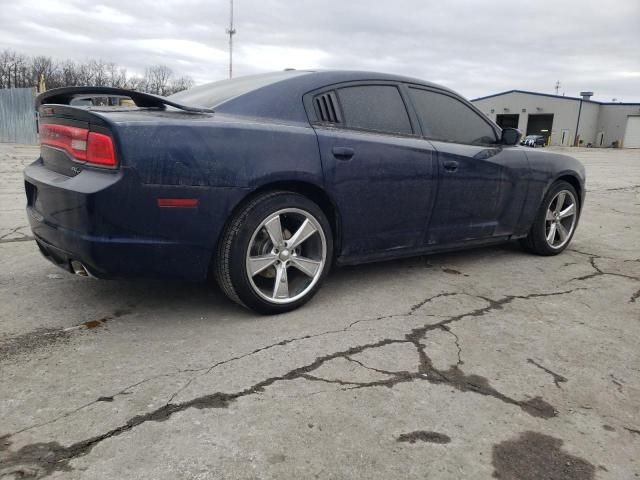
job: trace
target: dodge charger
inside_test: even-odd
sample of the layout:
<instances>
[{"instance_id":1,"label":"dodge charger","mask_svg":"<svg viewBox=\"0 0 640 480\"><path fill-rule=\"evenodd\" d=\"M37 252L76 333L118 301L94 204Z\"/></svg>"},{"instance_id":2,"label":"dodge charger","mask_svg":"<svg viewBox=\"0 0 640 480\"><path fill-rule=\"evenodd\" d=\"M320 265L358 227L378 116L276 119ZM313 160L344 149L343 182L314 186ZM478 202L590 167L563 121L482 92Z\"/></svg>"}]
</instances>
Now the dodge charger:
<instances>
[{"instance_id":1,"label":"dodge charger","mask_svg":"<svg viewBox=\"0 0 640 480\"><path fill-rule=\"evenodd\" d=\"M41 254L71 273L99 278L147 276L203 280L213 277L230 299L257 312L270 314L293 310L308 301L318 290L332 266L368 262L518 240L526 250L542 256L562 253L574 234L585 197L585 172L582 165L568 155L519 147L520 131L500 128L463 97L443 86L398 75L350 71L284 71L210 83L167 97L105 87L80 87L49 90L36 99L41 147L39 158L24 170L28 219ZM130 106L94 106L77 98L129 97Z\"/></svg>"}]
</instances>

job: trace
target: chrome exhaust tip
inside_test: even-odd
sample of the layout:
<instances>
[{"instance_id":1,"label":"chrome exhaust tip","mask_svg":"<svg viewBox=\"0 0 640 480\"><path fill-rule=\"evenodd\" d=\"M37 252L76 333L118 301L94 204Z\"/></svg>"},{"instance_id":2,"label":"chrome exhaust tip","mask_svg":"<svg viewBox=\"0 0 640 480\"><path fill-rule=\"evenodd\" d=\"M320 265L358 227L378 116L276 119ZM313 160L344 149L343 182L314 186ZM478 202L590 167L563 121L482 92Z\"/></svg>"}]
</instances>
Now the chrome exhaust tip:
<instances>
[{"instance_id":1,"label":"chrome exhaust tip","mask_svg":"<svg viewBox=\"0 0 640 480\"><path fill-rule=\"evenodd\" d=\"M72 262L71 260L71 266L74 273L74 274L87 277L90 276L86 268L81 262L73 260Z\"/></svg>"}]
</instances>

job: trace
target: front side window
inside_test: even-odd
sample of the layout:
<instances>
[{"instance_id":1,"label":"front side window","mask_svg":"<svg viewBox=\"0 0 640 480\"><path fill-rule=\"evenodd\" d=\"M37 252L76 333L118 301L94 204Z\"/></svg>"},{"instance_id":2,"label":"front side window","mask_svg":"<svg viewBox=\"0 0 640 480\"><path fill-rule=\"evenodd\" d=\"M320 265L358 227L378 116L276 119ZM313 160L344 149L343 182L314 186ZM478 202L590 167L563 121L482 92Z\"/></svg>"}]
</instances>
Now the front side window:
<instances>
[{"instance_id":1,"label":"front side window","mask_svg":"<svg viewBox=\"0 0 640 480\"><path fill-rule=\"evenodd\" d=\"M481 116L458 99L445 94L409 87L410 97L416 109L425 136L432 139L450 142L469 144L488 144L496 142L495 131Z\"/></svg>"},{"instance_id":2,"label":"front side window","mask_svg":"<svg viewBox=\"0 0 640 480\"><path fill-rule=\"evenodd\" d=\"M338 95L346 126L350 128L376 131L394 134L412 134L412 128L404 102L396 86L388 85L364 85L362 86L345 87L338 90Z\"/></svg>"}]
</instances>

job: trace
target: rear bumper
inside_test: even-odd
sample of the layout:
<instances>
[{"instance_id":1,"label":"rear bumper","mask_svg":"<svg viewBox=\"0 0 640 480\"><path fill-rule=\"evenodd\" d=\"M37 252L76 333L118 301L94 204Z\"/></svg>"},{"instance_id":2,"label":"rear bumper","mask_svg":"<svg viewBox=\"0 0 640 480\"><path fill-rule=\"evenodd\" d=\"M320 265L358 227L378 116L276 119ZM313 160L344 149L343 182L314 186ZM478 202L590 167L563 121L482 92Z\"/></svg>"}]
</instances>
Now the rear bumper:
<instances>
[{"instance_id":1,"label":"rear bumper","mask_svg":"<svg viewBox=\"0 0 640 480\"><path fill-rule=\"evenodd\" d=\"M67 271L74 273L70 262L77 261L84 265L90 275L99 278L152 277L166 277L199 280L206 278L212 251L198 246L154 239L97 237L78 233L48 223L31 207L27 207L27 213L35 239L42 254L53 263Z\"/></svg>"},{"instance_id":2,"label":"rear bumper","mask_svg":"<svg viewBox=\"0 0 640 480\"><path fill-rule=\"evenodd\" d=\"M68 177L52 171L43 166L40 160L25 168L24 176L27 199L27 216L35 238L42 253L52 262L68 271L72 271L71 261L81 262L90 274L99 278L156 277L202 280L207 278L215 244L230 212L244 194L243 189L152 185L142 184L135 171L124 169L114 172L90 171L86 169L74 177ZM199 198L198 208L159 208L158 198Z\"/></svg>"}]
</instances>

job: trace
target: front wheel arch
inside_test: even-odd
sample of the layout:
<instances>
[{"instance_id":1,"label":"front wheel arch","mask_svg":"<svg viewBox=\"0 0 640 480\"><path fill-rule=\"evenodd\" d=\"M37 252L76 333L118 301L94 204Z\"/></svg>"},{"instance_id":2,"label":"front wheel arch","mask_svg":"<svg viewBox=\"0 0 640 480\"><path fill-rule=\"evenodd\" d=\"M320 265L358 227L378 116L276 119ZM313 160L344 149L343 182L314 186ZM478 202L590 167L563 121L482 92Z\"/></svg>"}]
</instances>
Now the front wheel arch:
<instances>
[{"instance_id":1,"label":"front wheel arch","mask_svg":"<svg viewBox=\"0 0 640 480\"><path fill-rule=\"evenodd\" d=\"M572 185L575 190L577 194L577 200L580 206L580 210L582 210L583 196L583 186L579 179L575 176L570 174L563 174L557 178L551 183L547 189L547 191L556 183L559 181L565 181L571 185Z\"/></svg>"},{"instance_id":2,"label":"front wheel arch","mask_svg":"<svg viewBox=\"0 0 640 480\"><path fill-rule=\"evenodd\" d=\"M572 239L578 225L578 220L581 214L582 208L578 193L572 184L563 179L558 179L552 183L545 193L541 201L528 233L526 237L519 239L520 243L524 249L532 253L545 256L556 255L562 252L568 246ZM551 210L550 206L557 196L563 189L568 192L575 201L576 208L574 220L568 235L568 240L560 246L549 245L546 228L547 222L558 223L560 218L566 218L557 216L557 209L555 219L549 218L547 210ZM556 238L550 229L549 234ZM553 232L556 232L554 225ZM564 201L564 197L560 201ZM567 217L571 217L570 213Z\"/></svg>"}]
</instances>

